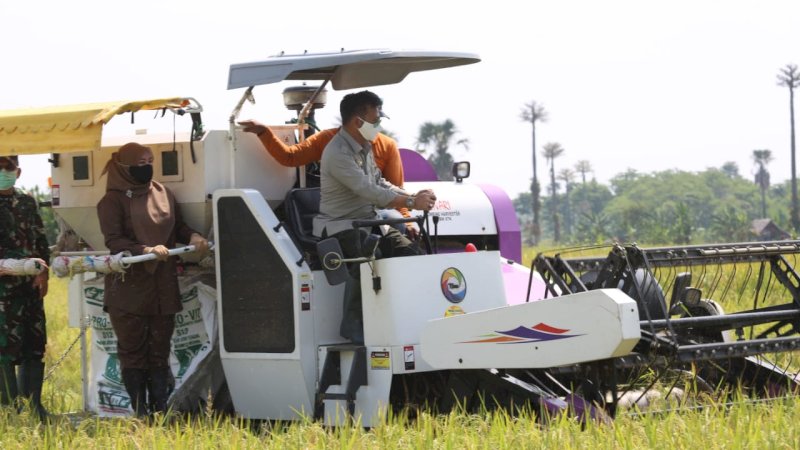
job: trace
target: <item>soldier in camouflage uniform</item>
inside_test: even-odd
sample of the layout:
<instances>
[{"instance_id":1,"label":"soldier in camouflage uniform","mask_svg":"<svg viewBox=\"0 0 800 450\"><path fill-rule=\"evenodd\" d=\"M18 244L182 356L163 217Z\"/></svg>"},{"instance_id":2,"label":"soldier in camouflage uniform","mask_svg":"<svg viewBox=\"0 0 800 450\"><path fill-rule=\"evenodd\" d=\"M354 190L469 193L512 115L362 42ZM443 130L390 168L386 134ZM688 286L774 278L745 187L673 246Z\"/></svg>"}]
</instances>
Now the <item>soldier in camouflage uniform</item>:
<instances>
[{"instance_id":1,"label":"soldier in camouflage uniform","mask_svg":"<svg viewBox=\"0 0 800 450\"><path fill-rule=\"evenodd\" d=\"M46 343L45 315L42 298L47 294L48 271L44 270L38 276L0 276L0 405L12 404L19 393L28 398L35 413L44 419L48 413L41 404L41 393L44 371L44 355ZM44 228L35 199L13 186L20 172L17 157L0 157L0 259L38 258L49 262L49 250ZM19 366L15 379L15 365Z\"/></svg>"}]
</instances>

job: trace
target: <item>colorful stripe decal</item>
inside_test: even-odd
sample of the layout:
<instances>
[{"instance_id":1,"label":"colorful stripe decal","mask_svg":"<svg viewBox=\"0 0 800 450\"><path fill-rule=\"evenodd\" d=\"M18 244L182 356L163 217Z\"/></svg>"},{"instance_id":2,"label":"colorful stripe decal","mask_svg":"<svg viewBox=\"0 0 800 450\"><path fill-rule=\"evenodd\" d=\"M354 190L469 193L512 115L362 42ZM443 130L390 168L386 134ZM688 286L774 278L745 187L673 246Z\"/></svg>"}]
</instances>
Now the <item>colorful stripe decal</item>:
<instances>
[{"instance_id":1,"label":"colorful stripe decal","mask_svg":"<svg viewBox=\"0 0 800 450\"><path fill-rule=\"evenodd\" d=\"M581 336L581 334L566 334L571 330L554 327L543 323L540 323L530 328L522 326L509 330L503 331L499 331L481 336L481 339L459 342L462 343L496 343L500 344L523 343L527 343L558 340Z\"/></svg>"}]
</instances>

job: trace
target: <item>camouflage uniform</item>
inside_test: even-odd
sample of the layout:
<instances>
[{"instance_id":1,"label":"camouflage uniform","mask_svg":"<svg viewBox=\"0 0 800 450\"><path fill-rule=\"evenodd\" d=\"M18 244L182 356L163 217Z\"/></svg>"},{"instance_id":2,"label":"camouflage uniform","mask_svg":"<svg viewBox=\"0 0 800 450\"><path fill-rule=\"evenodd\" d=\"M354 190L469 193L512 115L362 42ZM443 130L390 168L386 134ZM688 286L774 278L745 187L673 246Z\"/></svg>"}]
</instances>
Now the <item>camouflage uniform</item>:
<instances>
[{"instance_id":1,"label":"camouflage uniform","mask_svg":"<svg viewBox=\"0 0 800 450\"><path fill-rule=\"evenodd\" d=\"M38 291L32 285L33 277L8 276L0 276L0 363L18 363L24 360L42 360L45 351L46 335L44 307ZM17 259L34 257L49 261L50 254L44 228L36 202L32 197L15 188L13 195L0 195L0 259Z\"/></svg>"}]
</instances>

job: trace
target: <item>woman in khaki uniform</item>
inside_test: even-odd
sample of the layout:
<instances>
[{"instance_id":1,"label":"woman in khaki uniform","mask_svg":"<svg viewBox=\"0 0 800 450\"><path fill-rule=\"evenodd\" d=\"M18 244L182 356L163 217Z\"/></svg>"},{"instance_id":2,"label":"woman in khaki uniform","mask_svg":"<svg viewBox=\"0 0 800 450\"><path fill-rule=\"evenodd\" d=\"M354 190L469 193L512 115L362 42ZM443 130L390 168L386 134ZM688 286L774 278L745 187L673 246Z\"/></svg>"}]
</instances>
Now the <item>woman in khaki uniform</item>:
<instances>
[{"instance_id":1,"label":"woman in khaki uniform","mask_svg":"<svg viewBox=\"0 0 800 450\"><path fill-rule=\"evenodd\" d=\"M176 267L176 257L168 256L168 250L180 242L196 246L200 253L208 249L207 241L183 222L173 194L166 187L152 179L153 154L150 148L136 143L127 143L112 155L103 172L107 177L106 193L97 206L100 224L106 245L112 254L127 251L134 255L151 253L157 256L156 260L132 265L124 274L105 276L104 309L108 312L118 341L118 355L122 371L122 377L136 416L143 416L148 413L147 402L149 392L150 412L165 412L172 376L168 361L175 314L182 309Z\"/></svg>"}]
</instances>

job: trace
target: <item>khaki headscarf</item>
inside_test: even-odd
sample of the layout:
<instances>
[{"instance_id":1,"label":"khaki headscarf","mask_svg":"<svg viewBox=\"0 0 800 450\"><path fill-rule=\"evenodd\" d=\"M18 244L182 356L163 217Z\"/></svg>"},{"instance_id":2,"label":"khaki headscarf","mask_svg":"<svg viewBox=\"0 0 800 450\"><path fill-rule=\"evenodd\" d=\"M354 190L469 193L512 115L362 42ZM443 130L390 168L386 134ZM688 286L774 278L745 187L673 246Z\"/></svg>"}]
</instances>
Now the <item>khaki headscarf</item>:
<instances>
[{"instance_id":1,"label":"khaki headscarf","mask_svg":"<svg viewBox=\"0 0 800 450\"><path fill-rule=\"evenodd\" d=\"M163 185L154 181L144 184L139 183L129 173L128 166L138 165L141 157L147 153L152 154L151 148L132 142L124 145L114 154L104 168L103 174L108 174L106 191L119 191L125 193L131 200L130 208L134 233L137 241L147 246L166 245L175 225L175 209L174 200Z\"/></svg>"}]
</instances>

